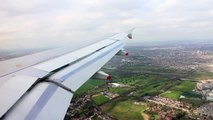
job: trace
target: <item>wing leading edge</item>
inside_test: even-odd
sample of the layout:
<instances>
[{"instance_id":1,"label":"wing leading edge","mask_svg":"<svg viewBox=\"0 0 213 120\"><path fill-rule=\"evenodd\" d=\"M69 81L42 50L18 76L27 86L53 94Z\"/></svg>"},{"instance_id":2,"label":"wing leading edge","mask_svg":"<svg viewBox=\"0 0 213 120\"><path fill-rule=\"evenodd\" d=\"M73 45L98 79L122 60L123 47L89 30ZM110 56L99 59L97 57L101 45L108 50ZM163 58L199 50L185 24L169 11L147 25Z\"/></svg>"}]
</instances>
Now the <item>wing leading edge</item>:
<instances>
[{"instance_id":1,"label":"wing leading edge","mask_svg":"<svg viewBox=\"0 0 213 120\"><path fill-rule=\"evenodd\" d=\"M0 87L0 109L1 107L0 114L2 119L23 119L27 120L38 119L57 119L63 119L75 91L91 77L98 71L115 55L124 48L124 44L121 40L130 37L132 30L127 32L117 34L108 39L101 41L80 49L70 52L61 55L51 59L31 65L23 69L17 71L13 71L13 73L0 77L0 81L5 80ZM12 98L12 100L8 102L7 99ZM7 93L6 95L3 93Z\"/></svg>"}]
</instances>

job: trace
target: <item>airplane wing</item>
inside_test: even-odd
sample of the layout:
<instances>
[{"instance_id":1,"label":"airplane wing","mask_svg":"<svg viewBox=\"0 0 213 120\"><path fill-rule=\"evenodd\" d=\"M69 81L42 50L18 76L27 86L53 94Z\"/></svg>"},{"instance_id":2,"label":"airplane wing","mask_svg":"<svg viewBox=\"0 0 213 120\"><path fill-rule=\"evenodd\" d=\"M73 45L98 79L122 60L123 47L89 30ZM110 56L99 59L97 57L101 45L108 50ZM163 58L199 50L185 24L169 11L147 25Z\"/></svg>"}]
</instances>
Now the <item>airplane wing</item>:
<instances>
[{"instance_id":1,"label":"airplane wing","mask_svg":"<svg viewBox=\"0 0 213 120\"><path fill-rule=\"evenodd\" d=\"M15 119L20 120L31 120L35 119L42 120L56 120L63 119L65 115L73 95L76 90L90 78L96 74L101 72L98 72L101 68L106 63L115 55L122 52L124 44L121 40L128 38L131 39L132 35L131 34L132 30L117 34L109 38L84 47L80 48L74 50L70 48L63 48L55 49L22 57L12 59L0 62L0 119L11 120Z\"/></svg>"}]
</instances>

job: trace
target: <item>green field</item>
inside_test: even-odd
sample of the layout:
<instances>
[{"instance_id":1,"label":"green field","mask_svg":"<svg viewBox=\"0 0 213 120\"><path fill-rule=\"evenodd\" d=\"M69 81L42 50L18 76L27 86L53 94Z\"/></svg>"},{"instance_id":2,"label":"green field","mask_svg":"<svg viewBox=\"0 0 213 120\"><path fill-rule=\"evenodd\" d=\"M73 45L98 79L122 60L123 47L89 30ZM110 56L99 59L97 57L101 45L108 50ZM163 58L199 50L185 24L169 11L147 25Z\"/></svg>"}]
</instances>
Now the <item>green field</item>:
<instances>
[{"instance_id":1,"label":"green field","mask_svg":"<svg viewBox=\"0 0 213 120\"><path fill-rule=\"evenodd\" d=\"M163 78L161 78L153 76L148 76L148 78L142 79L139 81L138 82L136 85L137 85L137 88L135 94L136 97L150 96L154 96L159 94L163 92L163 88L164 89L166 88L169 81Z\"/></svg>"},{"instance_id":2,"label":"green field","mask_svg":"<svg viewBox=\"0 0 213 120\"><path fill-rule=\"evenodd\" d=\"M89 80L82 85L75 93L76 94L81 94L93 89L98 86L104 85L105 84L103 80L97 80L91 79Z\"/></svg>"},{"instance_id":3,"label":"green field","mask_svg":"<svg viewBox=\"0 0 213 120\"><path fill-rule=\"evenodd\" d=\"M158 72L173 73L175 73L177 70L173 68L163 68L159 66L149 66L145 64L137 66L126 66L125 65L126 69L137 71L139 71L148 72L146 71Z\"/></svg>"},{"instance_id":4,"label":"green field","mask_svg":"<svg viewBox=\"0 0 213 120\"><path fill-rule=\"evenodd\" d=\"M170 90L167 91L161 94L162 97L165 97L177 100L179 99L179 97L185 93L190 92L195 88L195 83L190 81L184 81L182 82L178 85L171 87ZM191 96L187 96L185 97L189 97Z\"/></svg>"},{"instance_id":5,"label":"green field","mask_svg":"<svg viewBox=\"0 0 213 120\"><path fill-rule=\"evenodd\" d=\"M109 90L110 92L119 94L123 94L127 92L127 91L131 89L129 88L123 88L119 87L115 88L110 87Z\"/></svg>"},{"instance_id":6,"label":"green field","mask_svg":"<svg viewBox=\"0 0 213 120\"><path fill-rule=\"evenodd\" d=\"M161 94L162 97L170 98L176 100L178 100L180 96L182 93L181 91L168 91Z\"/></svg>"},{"instance_id":7,"label":"green field","mask_svg":"<svg viewBox=\"0 0 213 120\"><path fill-rule=\"evenodd\" d=\"M213 78L213 73L211 72L194 72L190 74L188 78L190 79L197 80L201 80L206 79Z\"/></svg>"},{"instance_id":8,"label":"green field","mask_svg":"<svg viewBox=\"0 0 213 120\"><path fill-rule=\"evenodd\" d=\"M178 85L173 87L172 90L180 91L184 92L189 91L193 91L191 90L195 89L196 83L195 82L187 81L182 81L184 82L180 82L182 83Z\"/></svg>"},{"instance_id":9,"label":"green field","mask_svg":"<svg viewBox=\"0 0 213 120\"><path fill-rule=\"evenodd\" d=\"M99 96L92 97L92 101L93 100L95 104L99 105L109 100L109 98L107 98L107 97L103 95L99 95Z\"/></svg>"},{"instance_id":10,"label":"green field","mask_svg":"<svg viewBox=\"0 0 213 120\"><path fill-rule=\"evenodd\" d=\"M111 101L111 102L106 104L103 106L102 107L103 111L108 113L114 117L119 120L143 120L143 118L141 114L147 107L146 104L139 105L135 105L133 101L131 100L125 100L123 101Z\"/></svg>"}]
</instances>

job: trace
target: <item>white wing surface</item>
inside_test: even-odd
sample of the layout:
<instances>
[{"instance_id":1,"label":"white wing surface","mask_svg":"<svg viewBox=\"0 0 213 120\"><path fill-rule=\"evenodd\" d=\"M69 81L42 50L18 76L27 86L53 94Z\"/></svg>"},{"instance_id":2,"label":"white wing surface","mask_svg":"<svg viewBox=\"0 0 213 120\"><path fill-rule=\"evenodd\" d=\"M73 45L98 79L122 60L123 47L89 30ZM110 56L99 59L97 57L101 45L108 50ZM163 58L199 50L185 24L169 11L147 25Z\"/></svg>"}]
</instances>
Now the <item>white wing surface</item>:
<instances>
[{"instance_id":1,"label":"white wing surface","mask_svg":"<svg viewBox=\"0 0 213 120\"><path fill-rule=\"evenodd\" d=\"M2 119L11 120L15 119L20 120L32 120L36 119L41 120L59 120L63 119L65 115L73 95L76 90L98 71L100 70L102 66L106 63L117 53L124 48L123 38L124 39L133 37L131 35L132 30L117 34L109 38L84 47L76 49L67 48L63 48L55 49L43 52L22 57L0 62L0 118Z\"/></svg>"}]
</instances>

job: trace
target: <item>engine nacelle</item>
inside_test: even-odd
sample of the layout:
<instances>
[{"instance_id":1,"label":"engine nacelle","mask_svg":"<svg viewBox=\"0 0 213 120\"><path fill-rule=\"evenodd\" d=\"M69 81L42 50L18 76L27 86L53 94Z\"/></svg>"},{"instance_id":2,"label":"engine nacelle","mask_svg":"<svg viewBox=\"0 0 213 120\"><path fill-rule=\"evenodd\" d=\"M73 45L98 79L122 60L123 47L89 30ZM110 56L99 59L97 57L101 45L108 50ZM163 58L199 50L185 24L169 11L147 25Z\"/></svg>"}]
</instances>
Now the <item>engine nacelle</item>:
<instances>
[{"instance_id":1,"label":"engine nacelle","mask_svg":"<svg viewBox=\"0 0 213 120\"><path fill-rule=\"evenodd\" d=\"M95 73L95 74L91 77L95 79L108 80L112 80L112 76L111 76L108 74L102 71L99 71Z\"/></svg>"},{"instance_id":2,"label":"engine nacelle","mask_svg":"<svg viewBox=\"0 0 213 120\"><path fill-rule=\"evenodd\" d=\"M123 50L120 50L116 55L128 56L129 54L129 53Z\"/></svg>"}]
</instances>

